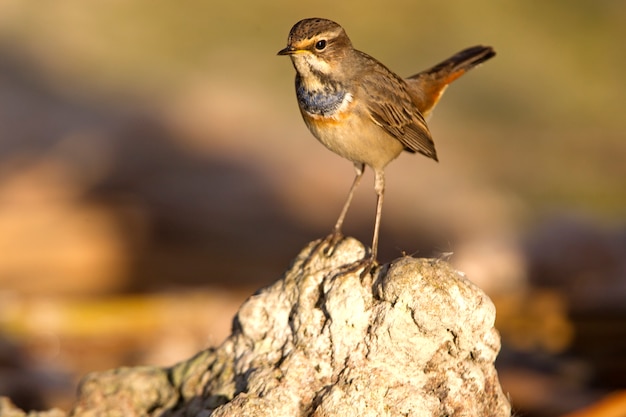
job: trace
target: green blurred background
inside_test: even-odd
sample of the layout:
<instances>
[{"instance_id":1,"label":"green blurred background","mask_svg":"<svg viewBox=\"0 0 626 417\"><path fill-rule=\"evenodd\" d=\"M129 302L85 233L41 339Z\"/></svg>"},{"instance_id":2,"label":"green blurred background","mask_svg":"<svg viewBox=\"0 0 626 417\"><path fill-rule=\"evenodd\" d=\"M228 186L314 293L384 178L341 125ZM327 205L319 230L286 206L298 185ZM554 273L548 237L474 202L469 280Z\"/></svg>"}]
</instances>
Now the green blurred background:
<instances>
[{"instance_id":1,"label":"green blurred background","mask_svg":"<svg viewBox=\"0 0 626 417\"><path fill-rule=\"evenodd\" d=\"M528 415L555 416L593 402L609 391L626 387L626 118L624 114L626 47L626 3L615 1L395 1L237 2L128 0L124 1L46 1L0 0L0 394L10 394L23 408L70 405L77 379L87 371L132 364L171 364L223 339L239 303L256 288L276 280L303 245L330 232L353 177L352 166L315 142L301 120L295 100L291 62L275 53L285 46L288 30L300 18L316 16L333 19L343 25L354 44L405 77L435 64L463 48L477 44L493 45L499 55L451 85L429 121L441 161L437 164L420 156L404 154L387 169L387 187L380 242L381 260L386 263L404 252L426 257L454 251L451 261L488 292L499 308L498 326L505 342L499 365L502 381L516 408ZM372 175L368 172L347 219L345 231L369 243L374 215Z\"/></svg>"}]
</instances>

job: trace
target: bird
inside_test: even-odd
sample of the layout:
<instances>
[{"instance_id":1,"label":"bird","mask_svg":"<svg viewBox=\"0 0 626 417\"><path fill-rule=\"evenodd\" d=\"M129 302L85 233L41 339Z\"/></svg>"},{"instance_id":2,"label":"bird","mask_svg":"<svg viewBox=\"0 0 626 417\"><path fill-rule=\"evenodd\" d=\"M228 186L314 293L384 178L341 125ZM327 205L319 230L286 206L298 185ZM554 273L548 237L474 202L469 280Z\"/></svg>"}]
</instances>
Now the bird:
<instances>
[{"instance_id":1,"label":"bird","mask_svg":"<svg viewBox=\"0 0 626 417\"><path fill-rule=\"evenodd\" d=\"M360 262L371 266L377 262L378 243L385 187L384 168L403 152L419 153L438 162L438 158L433 140L425 119L431 112L450 83L474 67L495 56L493 47L479 45L467 48L434 66L407 78L402 78L373 57L354 48L345 30L337 22L322 18L306 18L296 23L289 32L287 46L279 51L278 55L289 56L296 71L295 86L298 105L304 122L315 138L330 150L354 164L356 175L332 232L325 240L331 247L343 237L341 229L354 194L361 180L366 166L374 171L374 188L377 198L374 228L370 253Z\"/></svg>"}]
</instances>

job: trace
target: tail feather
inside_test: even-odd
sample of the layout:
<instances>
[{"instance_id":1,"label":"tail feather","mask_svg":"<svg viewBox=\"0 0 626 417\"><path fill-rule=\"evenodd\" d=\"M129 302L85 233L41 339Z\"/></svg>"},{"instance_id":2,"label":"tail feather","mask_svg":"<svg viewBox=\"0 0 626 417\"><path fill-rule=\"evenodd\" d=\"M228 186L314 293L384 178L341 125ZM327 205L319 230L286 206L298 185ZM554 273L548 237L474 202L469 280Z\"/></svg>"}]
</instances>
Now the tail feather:
<instances>
[{"instance_id":1,"label":"tail feather","mask_svg":"<svg viewBox=\"0 0 626 417\"><path fill-rule=\"evenodd\" d=\"M415 104L423 115L427 116L432 110L449 84L471 69L491 58L496 55L492 47L485 46L475 46L463 50L438 64L426 70L416 74L406 79L407 84L409 85L412 97Z\"/></svg>"}]
</instances>

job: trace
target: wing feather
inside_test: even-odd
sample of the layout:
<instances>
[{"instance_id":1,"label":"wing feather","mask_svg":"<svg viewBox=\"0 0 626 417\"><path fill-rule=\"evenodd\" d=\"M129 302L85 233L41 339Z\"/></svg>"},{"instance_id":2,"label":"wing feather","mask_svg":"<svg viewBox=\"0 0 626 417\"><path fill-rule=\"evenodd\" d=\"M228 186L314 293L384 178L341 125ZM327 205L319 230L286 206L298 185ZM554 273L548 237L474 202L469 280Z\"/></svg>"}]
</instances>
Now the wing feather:
<instances>
[{"instance_id":1,"label":"wing feather","mask_svg":"<svg viewBox=\"0 0 626 417\"><path fill-rule=\"evenodd\" d=\"M437 158L433 140L424 118L412 101L405 81L400 78L381 64L373 65L363 72L361 87L369 97L368 111L372 120L392 136L401 142L408 151L421 153L426 156L436 160Z\"/></svg>"}]
</instances>

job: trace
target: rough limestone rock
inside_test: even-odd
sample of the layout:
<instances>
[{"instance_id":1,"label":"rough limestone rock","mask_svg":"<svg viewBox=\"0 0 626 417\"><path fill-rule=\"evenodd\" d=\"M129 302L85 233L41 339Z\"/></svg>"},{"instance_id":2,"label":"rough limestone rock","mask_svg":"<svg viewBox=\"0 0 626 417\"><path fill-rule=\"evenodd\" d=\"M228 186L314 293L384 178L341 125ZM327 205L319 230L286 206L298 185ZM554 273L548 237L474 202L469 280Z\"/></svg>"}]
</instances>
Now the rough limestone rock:
<instances>
[{"instance_id":1,"label":"rough limestone rock","mask_svg":"<svg viewBox=\"0 0 626 417\"><path fill-rule=\"evenodd\" d=\"M365 249L357 240L346 238L329 257L310 244L296 259L282 279L251 296L241 307L233 323L233 332L219 348L207 350L171 368L127 368L88 375L81 384L79 398L70 415L75 416L274 416L312 416L316 417L379 416L510 416L510 405L500 386L494 364L500 345L499 335L494 327L495 307L483 292L442 260L401 258L365 277L341 267L364 257Z\"/></svg>"}]
</instances>

